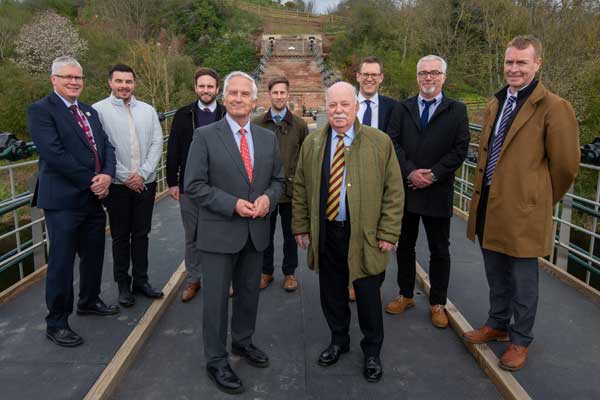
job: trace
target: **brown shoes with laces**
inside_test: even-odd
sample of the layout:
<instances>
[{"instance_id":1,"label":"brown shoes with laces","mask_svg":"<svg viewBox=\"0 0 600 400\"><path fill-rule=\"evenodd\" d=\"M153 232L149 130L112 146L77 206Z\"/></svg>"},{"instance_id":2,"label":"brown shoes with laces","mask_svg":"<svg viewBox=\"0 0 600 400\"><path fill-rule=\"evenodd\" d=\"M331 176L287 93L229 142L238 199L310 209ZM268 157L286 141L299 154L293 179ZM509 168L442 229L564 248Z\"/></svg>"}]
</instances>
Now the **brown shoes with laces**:
<instances>
[{"instance_id":1,"label":"brown shoes with laces","mask_svg":"<svg viewBox=\"0 0 600 400\"><path fill-rule=\"evenodd\" d=\"M445 309L444 305L439 304L431 306L431 319L433 326L438 328L443 329L447 328L449 321Z\"/></svg>"},{"instance_id":2,"label":"brown shoes with laces","mask_svg":"<svg viewBox=\"0 0 600 400\"><path fill-rule=\"evenodd\" d=\"M464 340L471 343L478 344L486 343L491 341L495 341L502 342L509 341L509 337L508 332L494 329L488 326L484 326L480 328L472 331L465 332L462 336Z\"/></svg>"},{"instance_id":3,"label":"brown shoes with laces","mask_svg":"<svg viewBox=\"0 0 600 400\"><path fill-rule=\"evenodd\" d=\"M402 296L400 296L393 300L385 306L385 311L389 314L399 314L403 312L407 309L415 306L415 302L414 298L410 298Z\"/></svg>"},{"instance_id":4,"label":"brown shoes with laces","mask_svg":"<svg viewBox=\"0 0 600 400\"><path fill-rule=\"evenodd\" d=\"M298 286L297 280L296 279L294 275L285 275L283 285L284 290L288 292L292 292L296 290Z\"/></svg>"},{"instance_id":5,"label":"brown shoes with laces","mask_svg":"<svg viewBox=\"0 0 600 400\"><path fill-rule=\"evenodd\" d=\"M274 280L273 275L261 273L260 286L260 288L261 290L267 288L273 280Z\"/></svg>"},{"instance_id":6,"label":"brown shoes with laces","mask_svg":"<svg viewBox=\"0 0 600 400\"><path fill-rule=\"evenodd\" d=\"M524 367L527 360L528 354L528 348L511 343L499 361L499 365L502 369L510 371L515 371L519 370Z\"/></svg>"},{"instance_id":7,"label":"brown shoes with laces","mask_svg":"<svg viewBox=\"0 0 600 400\"><path fill-rule=\"evenodd\" d=\"M187 283L182 293L182 299L181 297L182 302L187 302L193 299L194 298L201 287L201 284L198 282L194 283Z\"/></svg>"}]
</instances>

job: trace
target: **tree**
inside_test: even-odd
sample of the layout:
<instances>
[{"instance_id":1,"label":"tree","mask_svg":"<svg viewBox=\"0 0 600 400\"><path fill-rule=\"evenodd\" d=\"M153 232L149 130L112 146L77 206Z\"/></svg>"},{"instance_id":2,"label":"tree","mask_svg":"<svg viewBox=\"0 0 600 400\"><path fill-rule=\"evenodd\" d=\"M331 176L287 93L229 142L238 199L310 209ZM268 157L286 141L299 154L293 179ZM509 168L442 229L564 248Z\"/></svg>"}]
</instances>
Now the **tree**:
<instances>
[{"instance_id":1,"label":"tree","mask_svg":"<svg viewBox=\"0 0 600 400\"><path fill-rule=\"evenodd\" d=\"M21 66L33 73L40 73L47 72L53 60L57 57L67 55L78 57L84 54L87 49L87 42L80 38L77 30L67 18L60 16L53 11L46 11L37 15L32 22L26 25L22 28L16 41L15 52L15 61Z\"/></svg>"}]
</instances>

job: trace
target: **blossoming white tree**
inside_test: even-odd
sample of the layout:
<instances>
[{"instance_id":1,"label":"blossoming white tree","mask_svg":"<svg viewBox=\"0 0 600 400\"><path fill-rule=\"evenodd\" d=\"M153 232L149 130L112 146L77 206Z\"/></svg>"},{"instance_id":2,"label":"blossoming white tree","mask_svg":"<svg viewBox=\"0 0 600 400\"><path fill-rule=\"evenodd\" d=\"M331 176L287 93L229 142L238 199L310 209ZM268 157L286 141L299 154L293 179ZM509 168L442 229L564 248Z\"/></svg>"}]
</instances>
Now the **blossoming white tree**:
<instances>
[{"instance_id":1,"label":"blossoming white tree","mask_svg":"<svg viewBox=\"0 0 600 400\"><path fill-rule=\"evenodd\" d=\"M39 73L48 72L53 59L60 56L67 55L78 57L84 54L87 49L87 42L83 39L79 37L79 33L68 18L59 15L52 11L44 11L37 16L28 24L23 26L16 41L15 52L15 59L16 63L34 73Z\"/></svg>"}]
</instances>

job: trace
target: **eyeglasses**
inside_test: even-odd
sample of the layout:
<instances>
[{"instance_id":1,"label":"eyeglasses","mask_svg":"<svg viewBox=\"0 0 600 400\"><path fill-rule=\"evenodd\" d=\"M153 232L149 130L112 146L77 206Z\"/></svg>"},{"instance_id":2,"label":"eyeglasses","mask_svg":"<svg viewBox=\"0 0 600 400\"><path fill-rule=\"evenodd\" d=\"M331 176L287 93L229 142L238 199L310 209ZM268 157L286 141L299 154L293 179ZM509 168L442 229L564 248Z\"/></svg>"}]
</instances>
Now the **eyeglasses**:
<instances>
[{"instance_id":1,"label":"eyeglasses","mask_svg":"<svg viewBox=\"0 0 600 400\"><path fill-rule=\"evenodd\" d=\"M359 73L363 78L370 79L375 79L380 77L381 75L381 73Z\"/></svg>"},{"instance_id":2,"label":"eyeglasses","mask_svg":"<svg viewBox=\"0 0 600 400\"><path fill-rule=\"evenodd\" d=\"M53 75L55 76L65 80L70 81L82 82L85 78L84 76L65 75Z\"/></svg>"},{"instance_id":3,"label":"eyeglasses","mask_svg":"<svg viewBox=\"0 0 600 400\"><path fill-rule=\"evenodd\" d=\"M417 74L418 77L422 78L426 78L428 75L432 77L432 78L436 78L444 74L443 72L435 70L431 71L419 71Z\"/></svg>"}]
</instances>

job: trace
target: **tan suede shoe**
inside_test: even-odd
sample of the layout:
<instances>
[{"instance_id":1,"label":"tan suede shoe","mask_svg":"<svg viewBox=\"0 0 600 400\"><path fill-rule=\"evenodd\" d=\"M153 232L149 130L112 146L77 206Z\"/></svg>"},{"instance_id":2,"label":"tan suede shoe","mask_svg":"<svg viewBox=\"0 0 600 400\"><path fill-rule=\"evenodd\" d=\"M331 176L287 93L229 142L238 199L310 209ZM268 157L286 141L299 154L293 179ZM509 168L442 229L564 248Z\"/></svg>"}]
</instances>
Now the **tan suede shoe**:
<instances>
[{"instance_id":1,"label":"tan suede shoe","mask_svg":"<svg viewBox=\"0 0 600 400\"><path fill-rule=\"evenodd\" d=\"M181 297L182 302L187 302L194 298L199 290L201 286L200 283L187 283L182 293L182 299Z\"/></svg>"},{"instance_id":2,"label":"tan suede shoe","mask_svg":"<svg viewBox=\"0 0 600 400\"><path fill-rule=\"evenodd\" d=\"M415 306L415 302L414 298L409 298L402 296L400 296L393 300L385 306L385 311L390 314L399 314L403 312L407 309Z\"/></svg>"},{"instance_id":3,"label":"tan suede shoe","mask_svg":"<svg viewBox=\"0 0 600 400\"><path fill-rule=\"evenodd\" d=\"M488 326L484 326L480 328L472 331L465 332L462 336L464 340L471 343L478 344L486 343L490 341L494 341L503 342L509 340L509 336L507 332L494 329Z\"/></svg>"},{"instance_id":4,"label":"tan suede shoe","mask_svg":"<svg viewBox=\"0 0 600 400\"><path fill-rule=\"evenodd\" d=\"M443 329L447 328L449 321L445 309L444 305L438 305L440 304L431 306L431 319L433 326L438 328Z\"/></svg>"},{"instance_id":5,"label":"tan suede shoe","mask_svg":"<svg viewBox=\"0 0 600 400\"><path fill-rule=\"evenodd\" d=\"M355 291L353 287L349 287L348 289L349 293L349 301L351 302L355 302L356 300L356 296Z\"/></svg>"},{"instance_id":6,"label":"tan suede shoe","mask_svg":"<svg viewBox=\"0 0 600 400\"><path fill-rule=\"evenodd\" d=\"M505 352L501 358L499 362L499 366L503 369L510 371L515 371L519 370L523 368L527 360L528 354L528 348L514 344L510 344L508 348Z\"/></svg>"},{"instance_id":7,"label":"tan suede shoe","mask_svg":"<svg viewBox=\"0 0 600 400\"><path fill-rule=\"evenodd\" d=\"M296 290L298 286L297 281L294 275L285 275L283 285L284 290L289 291L287 292L292 292Z\"/></svg>"},{"instance_id":8,"label":"tan suede shoe","mask_svg":"<svg viewBox=\"0 0 600 400\"><path fill-rule=\"evenodd\" d=\"M262 273L261 276L260 284L260 288L261 290L267 288L273 280L274 280L273 275L267 274Z\"/></svg>"}]
</instances>

